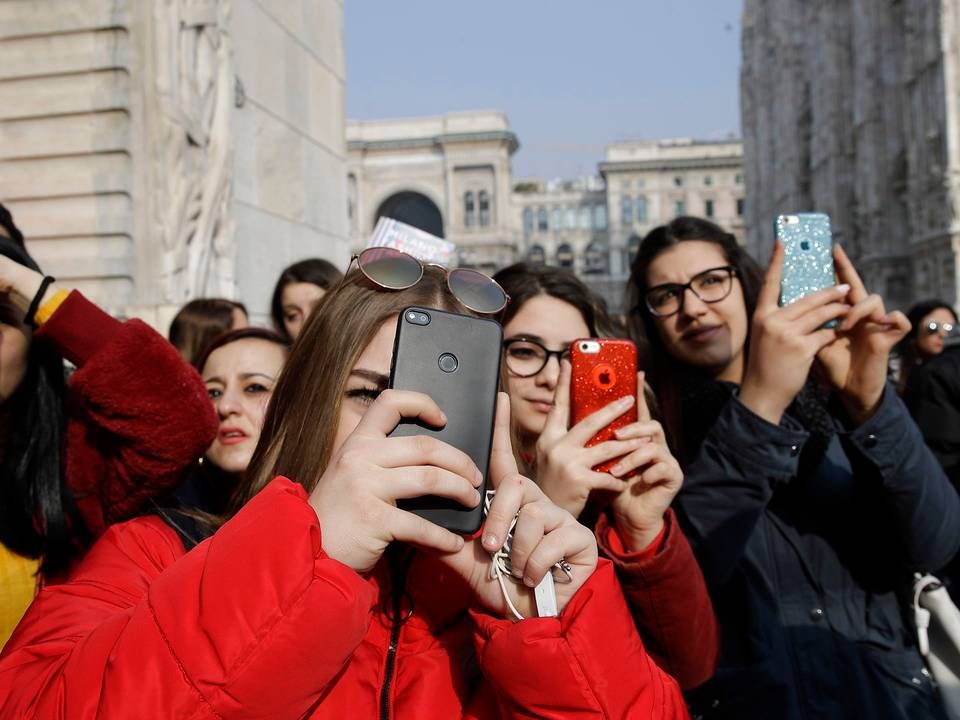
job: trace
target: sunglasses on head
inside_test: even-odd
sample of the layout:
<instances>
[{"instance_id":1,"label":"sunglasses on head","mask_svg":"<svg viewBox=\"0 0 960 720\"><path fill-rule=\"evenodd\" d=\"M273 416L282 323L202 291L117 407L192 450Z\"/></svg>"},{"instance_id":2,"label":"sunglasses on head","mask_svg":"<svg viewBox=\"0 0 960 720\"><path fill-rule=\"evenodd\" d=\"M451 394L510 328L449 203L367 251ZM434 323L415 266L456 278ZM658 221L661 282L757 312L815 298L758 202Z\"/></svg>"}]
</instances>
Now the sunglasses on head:
<instances>
[{"instance_id":1,"label":"sunglasses on head","mask_svg":"<svg viewBox=\"0 0 960 720\"><path fill-rule=\"evenodd\" d=\"M403 251L387 247L369 247L353 257L351 263L356 260L360 270L367 279L382 288L389 290L404 290L414 286L422 279L425 265L415 257ZM448 290L465 308L481 314L496 314L505 308L509 301L509 297L502 287L491 278L478 271L464 268L448 269L442 265L427 263L444 271Z\"/></svg>"}]
</instances>

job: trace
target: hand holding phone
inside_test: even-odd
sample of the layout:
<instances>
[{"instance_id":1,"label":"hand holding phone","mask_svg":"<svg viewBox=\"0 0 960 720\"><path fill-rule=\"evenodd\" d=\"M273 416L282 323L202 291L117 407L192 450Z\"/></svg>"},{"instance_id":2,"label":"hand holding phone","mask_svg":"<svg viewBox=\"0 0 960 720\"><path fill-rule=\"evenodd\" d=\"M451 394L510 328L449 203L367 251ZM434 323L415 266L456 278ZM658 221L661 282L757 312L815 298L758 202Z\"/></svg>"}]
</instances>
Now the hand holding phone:
<instances>
[{"instance_id":1,"label":"hand holding phone","mask_svg":"<svg viewBox=\"0 0 960 720\"><path fill-rule=\"evenodd\" d=\"M490 457L501 361L502 329L496 321L428 308L408 307L398 317L390 382L390 388L421 392L431 397L446 416L446 422L441 428L416 420L402 420L389 437L430 436L461 450L470 457L486 479ZM470 535L479 529L483 516L482 501L470 509L447 498L428 496L398 501L399 508L412 512L456 533ZM485 484L480 489L481 497L487 488Z\"/></svg>"},{"instance_id":2,"label":"hand holding phone","mask_svg":"<svg viewBox=\"0 0 960 720\"><path fill-rule=\"evenodd\" d=\"M637 353L635 345L628 339L580 339L571 344L570 356L572 365L571 396L572 424L577 424L615 401L628 397L633 399L637 398ZM585 447L592 447L614 439L615 430L637 422L637 407L633 402L619 415L600 429L585 443ZM597 464L593 469L598 472L608 472L619 458L613 458Z\"/></svg>"},{"instance_id":3,"label":"hand holding phone","mask_svg":"<svg viewBox=\"0 0 960 720\"><path fill-rule=\"evenodd\" d=\"M572 413L571 409L572 369L570 361L564 360L561 365L552 407L536 446L537 482L551 499L576 517L581 514L592 492L596 491L621 492L627 485L626 481L593 468L616 463L617 459L637 449L644 440L638 439L609 439L588 445L613 422L617 426L623 425L636 418L635 396L625 394L592 413L570 427ZM610 384L611 377L597 378L602 384ZM625 420L616 422L623 415Z\"/></svg>"},{"instance_id":4,"label":"hand holding phone","mask_svg":"<svg viewBox=\"0 0 960 720\"><path fill-rule=\"evenodd\" d=\"M835 276L832 252L832 230L829 216L821 213L801 213L778 216L775 222L775 235L784 247L784 257L781 281L780 306L786 306L802 298L835 285ZM827 327L835 327L836 319L827 323Z\"/></svg>"},{"instance_id":5,"label":"hand holding phone","mask_svg":"<svg viewBox=\"0 0 960 720\"><path fill-rule=\"evenodd\" d=\"M757 415L773 424L779 423L783 413L806 382L813 361L819 351L836 339L836 331L826 325L845 315L849 309L845 299L850 289L849 284L834 285L805 295L784 306L780 307L785 251L783 242L777 241L758 298L751 324L749 352L739 396L740 401Z\"/></svg>"}]
</instances>

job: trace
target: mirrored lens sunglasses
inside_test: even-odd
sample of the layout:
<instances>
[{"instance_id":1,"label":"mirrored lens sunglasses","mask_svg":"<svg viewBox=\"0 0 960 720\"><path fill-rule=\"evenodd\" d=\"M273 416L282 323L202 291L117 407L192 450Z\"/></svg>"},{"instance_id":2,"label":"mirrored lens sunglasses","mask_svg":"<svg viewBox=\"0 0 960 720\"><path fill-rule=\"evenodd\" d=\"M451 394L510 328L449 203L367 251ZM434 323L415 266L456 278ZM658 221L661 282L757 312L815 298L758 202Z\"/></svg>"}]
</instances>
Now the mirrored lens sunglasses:
<instances>
[{"instance_id":1,"label":"mirrored lens sunglasses","mask_svg":"<svg viewBox=\"0 0 960 720\"><path fill-rule=\"evenodd\" d=\"M414 256L394 248L384 247L369 247L354 257L363 275L376 285L389 290L403 290L414 286L422 279L425 265ZM448 269L438 264L430 264L444 271L448 289L455 298L468 309L481 314L496 314L505 308L509 301L509 297L502 287L491 278L478 271L464 268Z\"/></svg>"}]
</instances>

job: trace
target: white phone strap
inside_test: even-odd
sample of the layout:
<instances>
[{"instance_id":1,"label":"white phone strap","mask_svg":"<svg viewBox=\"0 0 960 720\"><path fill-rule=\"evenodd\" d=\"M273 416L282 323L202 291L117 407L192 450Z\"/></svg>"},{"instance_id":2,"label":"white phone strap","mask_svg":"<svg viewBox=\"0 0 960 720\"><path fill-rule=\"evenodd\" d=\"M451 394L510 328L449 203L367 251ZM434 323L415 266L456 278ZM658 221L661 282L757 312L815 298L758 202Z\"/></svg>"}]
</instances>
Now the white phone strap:
<instances>
[{"instance_id":1,"label":"white phone strap","mask_svg":"<svg viewBox=\"0 0 960 720\"><path fill-rule=\"evenodd\" d=\"M491 554L492 558L490 578L498 581L505 600L511 612L517 620L525 619L512 602L504 580L506 578L519 585L521 581L512 575L510 557L514 530L519 516L519 512L511 522L506 539L501 548ZM559 614L552 569L543 578L534 589L538 617L555 617ZM564 559L553 565L565 575L563 582L572 582L572 568ZM495 490L487 490L485 498L485 514L489 514L490 508L495 494Z\"/></svg>"}]
</instances>

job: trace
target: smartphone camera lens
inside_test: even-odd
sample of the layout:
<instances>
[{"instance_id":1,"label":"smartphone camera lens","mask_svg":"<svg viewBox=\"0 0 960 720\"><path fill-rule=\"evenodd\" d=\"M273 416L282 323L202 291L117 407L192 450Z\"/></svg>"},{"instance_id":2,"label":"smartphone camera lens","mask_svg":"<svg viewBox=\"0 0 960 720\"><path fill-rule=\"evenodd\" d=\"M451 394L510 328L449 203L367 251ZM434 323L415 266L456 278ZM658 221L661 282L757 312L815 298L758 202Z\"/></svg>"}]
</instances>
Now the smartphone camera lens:
<instances>
[{"instance_id":1,"label":"smartphone camera lens","mask_svg":"<svg viewBox=\"0 0 960 720\"><path fill-rule=\"evenodd\" d=\"M446 373L451 373L457 370L458 366L458 360L453 354L445 353L438 358L438 364L441 370Z\"/></svg>"},{"instance_id":2,"label":"smartphone camera lens","mask_svg":"<svg viewBox=\"0 0 960 720\"><path fill-rule=\"evenodd\" d=\"M430 323L430 316L426 313L414 311L406 311L406 317L407 321L413 324L415 324L424 326Z\"/></svg>"}]
</instances>

